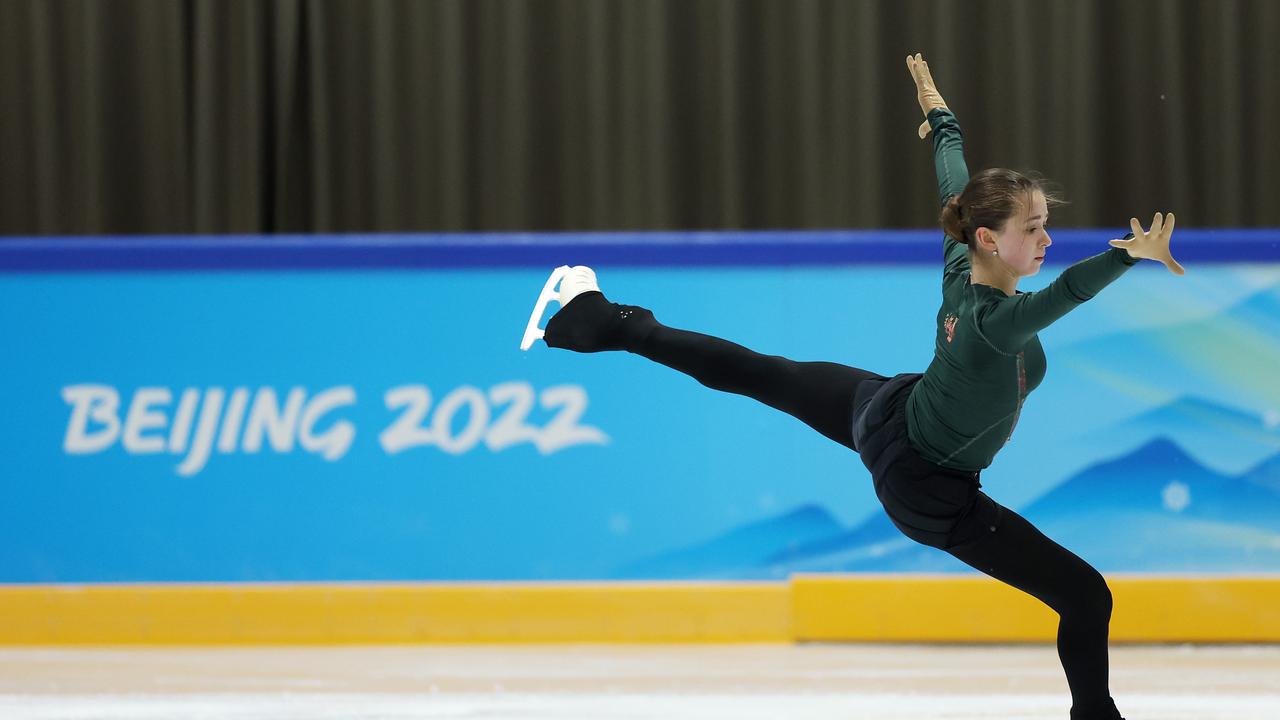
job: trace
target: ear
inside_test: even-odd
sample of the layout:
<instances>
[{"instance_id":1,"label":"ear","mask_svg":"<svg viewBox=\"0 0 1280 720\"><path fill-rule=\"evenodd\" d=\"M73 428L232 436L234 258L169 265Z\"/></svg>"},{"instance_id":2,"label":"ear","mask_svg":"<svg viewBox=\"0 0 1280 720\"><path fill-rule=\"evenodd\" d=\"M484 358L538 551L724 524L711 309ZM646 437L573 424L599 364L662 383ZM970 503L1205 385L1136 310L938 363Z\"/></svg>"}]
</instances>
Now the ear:
<instances>
[{"instance_id":1,"label":"ear","mask_svg":"<svg viewBox=\"0 0 1280 720\"><path fill-rule=\"evenodd\" d=\"M988 253L996 247L995 239L995 235L992 230L986 227L978 227L974 233L976 246L975 250L983 251Z\"/></svg>"}]
</instances>

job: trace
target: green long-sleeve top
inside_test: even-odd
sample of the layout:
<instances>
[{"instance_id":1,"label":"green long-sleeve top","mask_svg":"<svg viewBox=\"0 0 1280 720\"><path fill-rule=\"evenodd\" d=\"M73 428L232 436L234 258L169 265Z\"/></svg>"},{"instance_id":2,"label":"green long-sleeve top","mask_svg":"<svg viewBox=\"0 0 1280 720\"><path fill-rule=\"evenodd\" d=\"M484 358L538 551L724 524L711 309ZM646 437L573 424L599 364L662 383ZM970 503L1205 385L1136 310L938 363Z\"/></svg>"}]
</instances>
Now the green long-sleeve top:
<instances>
[{"instance_id":1,"label":"green long-sleeve top","mask_svg":"<svg viewBox=\"0 0 1280 720\"><path fill-rule=\"evenodd\" d=\"M1026 398L1044 379L1047 361L1037 333L1095 295L1137 262L1124 248L1114 248L1074 264L1042 290L1010 296L996 287L971 282L968 246L948 236L944 238L943 300L938 312L934 358L920 381L912 388L906 408L909 443L923 458L945 467L976 472L989 466L996 454L1011 437ZM963 156L963 140L957 120L949 110L936 109L927 114L934 138L934 157L941 203L963 190L970 176Z\"/></svg>"}]
</instances>

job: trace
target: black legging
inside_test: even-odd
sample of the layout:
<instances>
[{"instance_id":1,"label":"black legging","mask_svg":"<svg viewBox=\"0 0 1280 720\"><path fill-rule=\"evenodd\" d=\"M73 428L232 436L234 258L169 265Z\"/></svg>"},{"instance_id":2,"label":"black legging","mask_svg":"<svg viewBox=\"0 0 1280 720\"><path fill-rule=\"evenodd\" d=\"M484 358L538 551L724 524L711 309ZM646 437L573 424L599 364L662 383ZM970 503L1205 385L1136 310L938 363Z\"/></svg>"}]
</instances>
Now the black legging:
<instances>
[{"instance_id":1,"label":"black legging","mask_svg":"<svg viewBox=\"0 0 1280 720\"><path fill-rule=\"evenodd\" d=\"M1108 626L1112 608L1112 596L1101 574L1074 554L1054 542L1013 511L1003 507L1003 523L998 531L945 550L961 561L1044 602L1060 615L1057 646L1073 699L1072 720L1118 718L1108 690ZM723 339L659 325L629 348L635 353L689 375L707 387L752 398L791 415L836 442L852 449L853 398L861 381L884 376L832 362L796 362L783 357L763 355Z\"/></svg>"}]
</instances>

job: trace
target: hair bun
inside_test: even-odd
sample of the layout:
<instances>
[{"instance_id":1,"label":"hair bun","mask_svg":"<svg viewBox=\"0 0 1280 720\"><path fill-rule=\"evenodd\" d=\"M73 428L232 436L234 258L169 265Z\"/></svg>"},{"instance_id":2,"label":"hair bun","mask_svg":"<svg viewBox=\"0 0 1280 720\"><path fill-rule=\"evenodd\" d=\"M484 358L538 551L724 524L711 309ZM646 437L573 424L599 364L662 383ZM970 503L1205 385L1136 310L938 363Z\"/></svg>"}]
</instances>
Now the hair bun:
<instances>
[{"instance_id":1,"label":"hair bun","mask_svg":"<svg viewBox=\"0 0 1280 720\"><path fill-rule=\"evenodd\" d=\"M945 233L952 238L969 245L967 228L968 224L963 217L963 209L958 195L953 195L947 201L942 211L940 220Z\"/></svg>"}]
</instances>

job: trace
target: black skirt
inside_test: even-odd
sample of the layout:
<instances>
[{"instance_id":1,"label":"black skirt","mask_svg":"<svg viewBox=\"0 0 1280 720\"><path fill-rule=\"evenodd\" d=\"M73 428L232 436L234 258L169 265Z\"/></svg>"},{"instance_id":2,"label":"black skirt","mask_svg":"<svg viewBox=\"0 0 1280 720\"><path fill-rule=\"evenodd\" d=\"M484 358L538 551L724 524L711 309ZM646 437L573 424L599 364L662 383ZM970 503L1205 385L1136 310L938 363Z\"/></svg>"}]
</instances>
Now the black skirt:
<instances>
[{"instance_id":1,"label":"black skirt","mask_svg":"<svg viewBox=\"0 0 1280 720\"><path fill-rule=\"evenodd\" d=\"M919 373L907 373L888 378L871 378L859 385L855 400L854 423L854 445L872 476L876 494L891 521L907 537L919 543L945 550L974 540L997 529L1002 515L1002 507L980 490L980 471L967 471L943 467L921 457L909 443L905 407L912 388L923 376Z\"/></svg>"}]
</instances>

